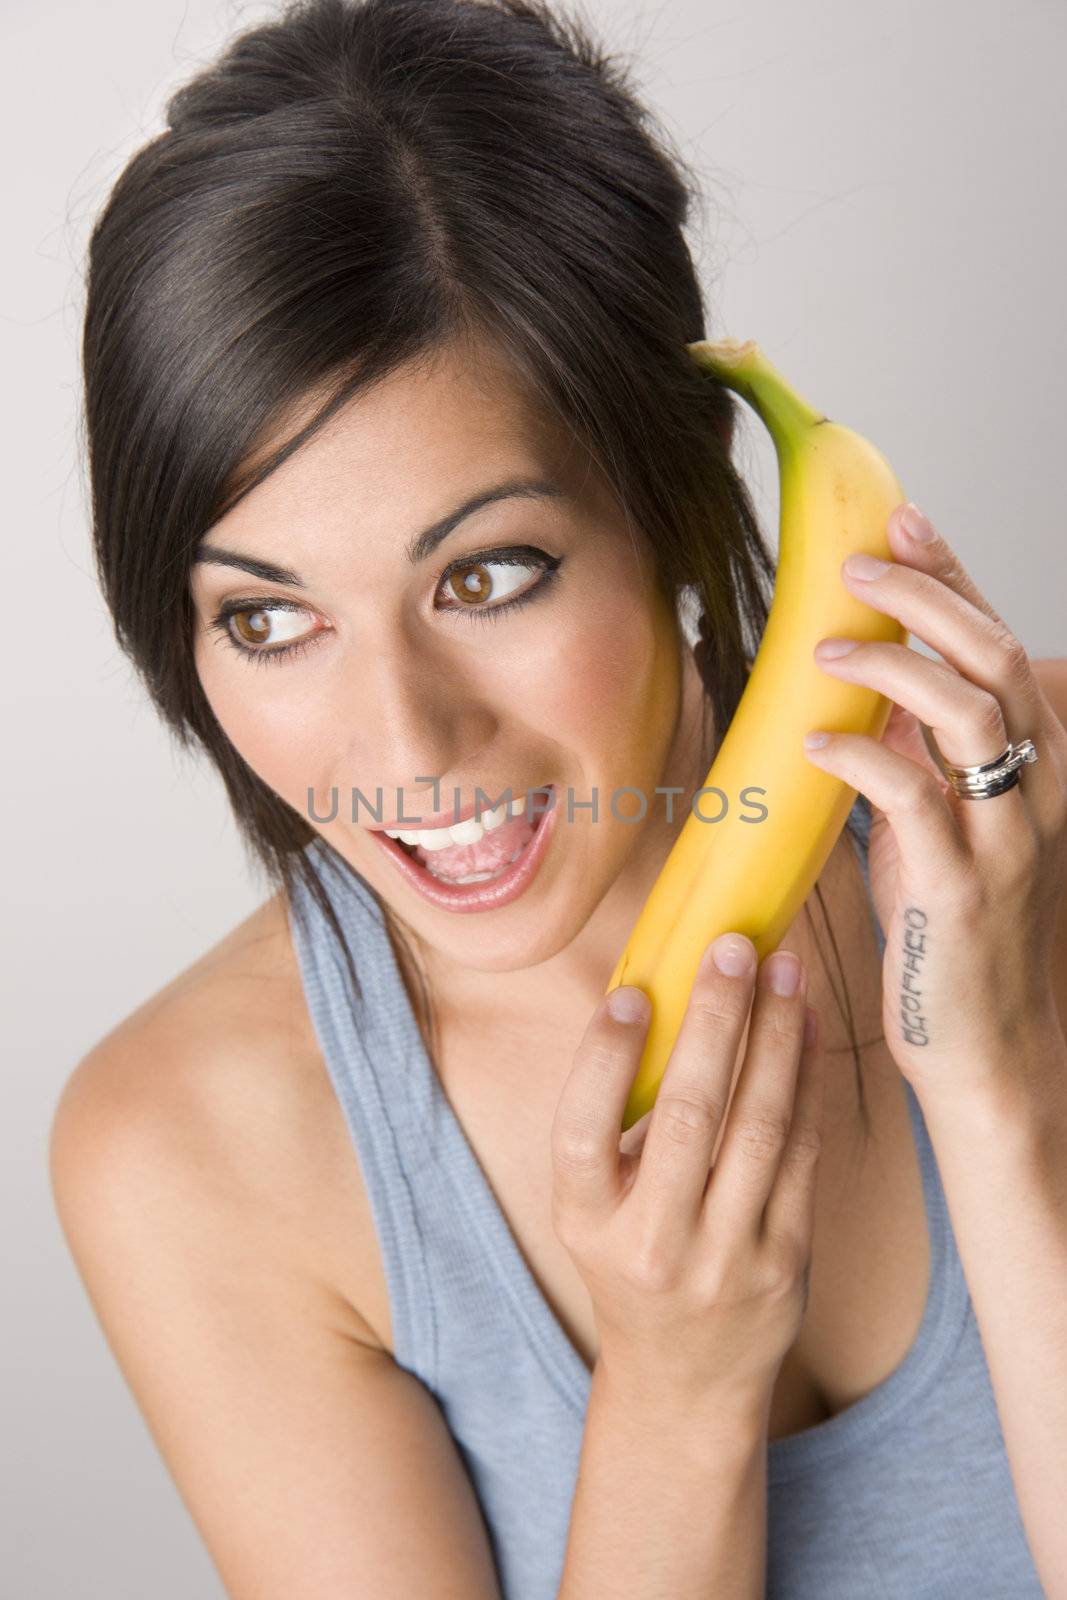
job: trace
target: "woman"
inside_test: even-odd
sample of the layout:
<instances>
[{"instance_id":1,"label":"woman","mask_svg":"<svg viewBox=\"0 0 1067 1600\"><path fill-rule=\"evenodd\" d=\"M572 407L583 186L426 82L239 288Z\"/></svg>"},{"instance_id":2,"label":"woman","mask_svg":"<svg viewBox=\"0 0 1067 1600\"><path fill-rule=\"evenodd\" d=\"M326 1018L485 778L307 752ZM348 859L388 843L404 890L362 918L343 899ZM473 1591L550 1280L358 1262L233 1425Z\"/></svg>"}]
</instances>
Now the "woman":
<instances>
[{"instance_id":1,"label":"woman","mask_svg":"<svg viewBox=\"0 0 1067 1600\"><path fill-rule=\"evenodd\" d=\"M792 968L794 988L705 966L651 1118L617 1138L645 1023L613 1016L601 998L611 970L737 705L766 616L773 565L730 453L733 402L689 360L706 315L682 231L692 193L618 71L576 26L525 0L314 0L244 34L170 101L167 128L122 173L92 237L84 357L96 551L117 634L171 729L218 766L244 839L275 892L247 921L97 1045L72 1076L55 1122L52 1175L66 1234L116 1356L232 1596L619 1597L682 1594L1032 1593L1063 1567L1052 1422L1032 1414L1023 1374L1055 1387L1058 1326L1047 1308L1006 1339L989 1284L994 1267L1021 1307L1051 1303L1064 1206L1031 1143L991 1131L1030 1128L1024 1108L1051 1105L1065 1045L1048 974L1064 856L1065 734L1028 663L982 667L975 647L1004 637L946 548L889 524L897 561L877 597L960 668L942 671L902 647L868 646L833 666L899 701L884 743L840 737L812 755L860 793L812 898L759 978ZM998 997L977 993L952 921L977 878L966 852L989 823L1011 883L989 885L1029 958L1001 968ZM900 894L920 900L930 927L930 1047L920 1054L898 1026ZM962 767L1032 736L1040 763L978 807L939 775L909 706ZM1031 1247L1018 1262L981 1208L974 1164ZM1022 1092L1000 1092L989 1020L1005 1019ZM610 798L623 787L657 798L637 826ZM963 1135L954 1135L938 1083L957 1087ZM870 883L865 876L869 799L878 807ZM801 1037L808 1010L819 1016L819 1048Z\"/></svg>"}]
</instances>

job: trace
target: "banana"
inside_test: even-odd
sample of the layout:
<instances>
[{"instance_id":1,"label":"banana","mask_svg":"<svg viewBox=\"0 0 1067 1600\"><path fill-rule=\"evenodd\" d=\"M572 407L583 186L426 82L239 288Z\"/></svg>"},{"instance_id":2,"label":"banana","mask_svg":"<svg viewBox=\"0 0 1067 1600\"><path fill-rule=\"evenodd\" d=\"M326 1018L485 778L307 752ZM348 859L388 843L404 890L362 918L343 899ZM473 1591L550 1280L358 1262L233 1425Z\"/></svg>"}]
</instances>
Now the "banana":
<instances>
[{"instance_id":1,"label":"banana","mask_svg":"<svg viewBox=\"0 0 1067 1600\"><path fill-rule=\"evenodd\" d=\"M779 552L775 586L764 634L733 718L700 792L634 924L605 992L624 984L640 986L651 999L651 1018L640 1063L624 1113L624 1131L651 1110L682 1021L700 958L711 940L731 929L749 936L761 960L776 949L812 889L846 822L858 791L808 761L801 740L808 729L855 732L881 738L893 706L890 699L869 688L838 681L823 672L812 655L817 641L827 635L903 642L908 634L898 622L853 598L841 578L840 564L851 551L891 558L885 526L892 510L907 497L883 453L857 433L819 413L791 387L753 341L726 340L687 345L693 360L743 397L766 425L775 447L780 479Z\"/></svg>"}]
</instances>

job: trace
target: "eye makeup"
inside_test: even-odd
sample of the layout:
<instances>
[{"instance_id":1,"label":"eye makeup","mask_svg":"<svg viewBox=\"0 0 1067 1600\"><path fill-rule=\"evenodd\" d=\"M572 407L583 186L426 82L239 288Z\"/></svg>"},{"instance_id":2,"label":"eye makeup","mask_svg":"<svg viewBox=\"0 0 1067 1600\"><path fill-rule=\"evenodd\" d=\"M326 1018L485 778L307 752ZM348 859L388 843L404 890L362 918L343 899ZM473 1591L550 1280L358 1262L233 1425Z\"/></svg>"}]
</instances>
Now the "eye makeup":
<instances>
[{"instance_id":1,"label":"eye makeup","mask_svg":"<svg viewBox=\"0 0 1067 1600\"><path fill-rule=\"evenodd\" d=\"M541 580L513 597L477 605L457 600L439 609L445 613L458 613L477 621L498 620L501 615L526 604L552 587L563 560L533 546L500 547L475 553L449 564L438 583L438 595L453 574L472 567L527 566L542 572ZM231 625L235 617L245 614L296 613L307 612L308 608L288 599L256 597L238 597L226 600L210 620L209 628L246 660L277 663L284 659L290 661L314 647L329 629L316 629L289 644L278 646L255 646L239 641Z\"/></svg>"}]
</instances>

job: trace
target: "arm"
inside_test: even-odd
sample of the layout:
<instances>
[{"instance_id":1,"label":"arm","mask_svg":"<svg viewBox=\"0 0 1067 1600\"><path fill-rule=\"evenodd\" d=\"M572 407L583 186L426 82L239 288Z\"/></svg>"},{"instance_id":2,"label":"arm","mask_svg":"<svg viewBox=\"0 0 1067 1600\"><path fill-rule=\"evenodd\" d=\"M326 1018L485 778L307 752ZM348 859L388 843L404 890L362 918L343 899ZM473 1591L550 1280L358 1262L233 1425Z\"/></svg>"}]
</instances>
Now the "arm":
<instances>
[{"instance_id":1,"label":"arm","mask_svg":"<svg viewBox=\"0 0 1067 1600\"><path fill-rule=\"evenodd\" d=\"M1058 923L1052 979L1056 1016L1048 1016L1005 1078L1002 1098L967 1102L955 1098L921 1105L935 1151L989 1370L1019 1506L1033 1558L1049 1600L1067 1600L1067 1389L1067 892L1065 884ZM1062 722L1067 726L1067 660L1033 662L1035 675Z\"/></svg>"},{"instance_id":2,"label":"arm","mask_svg":"<svg viewBox=\"0 0 1067 1600\"><path fill-rule=\"evenodd\" d=\"M738 1411L736 1417L672 1417L628 1392L615 1392L599 1362L594 1371L559 1600L705 1600L726 1595L732 1600L762 1600L765 1590L766 1536L766 1419Z\"/></svg>"},{"instance_id":3,"label":"arm","mask_svg":"<svg viewBox=\"0 0 1067 1600\"><path fill-rule=\"evenodd\" d=\"M1021 1515L1031 1552L1048 1600L1067 1600L1067 1277L1067 1046L1061 1033L1048 1041L1047 1056L1037 1066L1050 1082L1058 1079L1061 1091L1037 1104L1017 1093L975 1104L960 1100L922 1107L934 1148L989 1371ZM1025 1079L1032 1063L1016 1059L1012 1067Z\"/></svg>"},{"instance_id":4,"label":"arm","mask_svg":"<svg viewBox=\"0 0 1067 1600\"><path fill-rule=\"evenodd\" d=\"M53 1192L65 1235L105 1336L232 1600L395 1600L414 1593L429 1600L498 1600L499 1589L479 1504L439 1409L425 1388L382 1352L353 1337L338 1300L282 1245L287 1223L246 1175L234 1194L223 1151L176 1097L164 1103L135 1086L141 1078L111 1045L91 1053L71 1077L54 1116L50 1154ZM559 1600L705 1599L719 1583L737 1600L763 1595L766 1421L742 1415L711 1425L668 1421L658 1409L611 1391L600 1365L595 1370ZM157 1081L167 1075L158 1039L152 1046ZM146 1045L125 1045L127 1059Z\"/></svg>"},{"instance_id":5,"label":"arm","mask_svg":"<svg viewBox=\"0 0 1067 1600\"><path fill-rule=\"evenodd\" d=\"M239 1127L182 1087L184 1064L153 1036L151 1054L140 1053L145 1041L98 1046L69 1079L53 1121L51 1156L53 1192L64 1232L100 1324L186 1506L233 1600L497 1600L499 1590L480 1508L439 1408L427 1390L382 1351L358 1342L342 1298L315 1276L292 1223L298 1205L280 1165L262 1156L264 1109L245 1096ZM200 1082L225 1074L230 1062L219 1062L219 1073L190 1074Z\"/></svg>"}]
</instances>

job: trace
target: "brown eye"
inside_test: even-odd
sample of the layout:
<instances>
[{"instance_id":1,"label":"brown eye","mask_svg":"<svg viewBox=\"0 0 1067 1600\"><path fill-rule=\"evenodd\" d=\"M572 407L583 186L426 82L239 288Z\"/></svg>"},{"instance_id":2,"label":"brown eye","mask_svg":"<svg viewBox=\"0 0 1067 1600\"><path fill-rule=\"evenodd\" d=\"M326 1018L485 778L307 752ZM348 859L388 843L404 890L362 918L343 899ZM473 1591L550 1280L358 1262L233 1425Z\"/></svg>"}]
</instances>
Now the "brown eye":
<instances>
[{"instance_id":1,"label":"brown eye","mask_svg":"<svg viewBox=\"0 0 1067 1600\"><path fill-rule=\"evenodd\" d=\"M491 560L469 562L451 572L444 581L448 594L463 606L473 609L497 609L484 603L491 599L496 603L528 582L528 575L545 569L543 562ZM499 576L492 577L494 570Z\"/></svg>"},{"instance_id":2,"label":"brown eye","mask_svg":"<svg viewBox=\"0 0 1067 1600\"><path fill-rule=\"evenodd\" d=\"M308 613L301 608L280 604L274 605L226 605L214 620L213 626L231 641L236 649L262 656L284 653L301 640L309 642L317 635L308 628Z\"/></svg>"},{"instance_id":3,"label":"brown eye","mask_svg":"<svg viewBox=\"0 0 1067 1600\"><path fill-rule=\"evenodd\" d=\"M448 586L453 595L465 604L471 604L488 599L492 591L492 584L485 565L478 563L459 569L451 574L448 579Z\"/></svg>"},{"instance_id":4,"label":"brown eye","mask_svg":"<svg viewBox=\"0 0 1067 1600\"><path fill-rule=\"evenodd\" d=\"M240 635L248 644L262 644L269 633L269 625L266 620L267 614L263 609L252 612L239 612L234 614L234 622Z\"/></svg>"}]
</instances>

